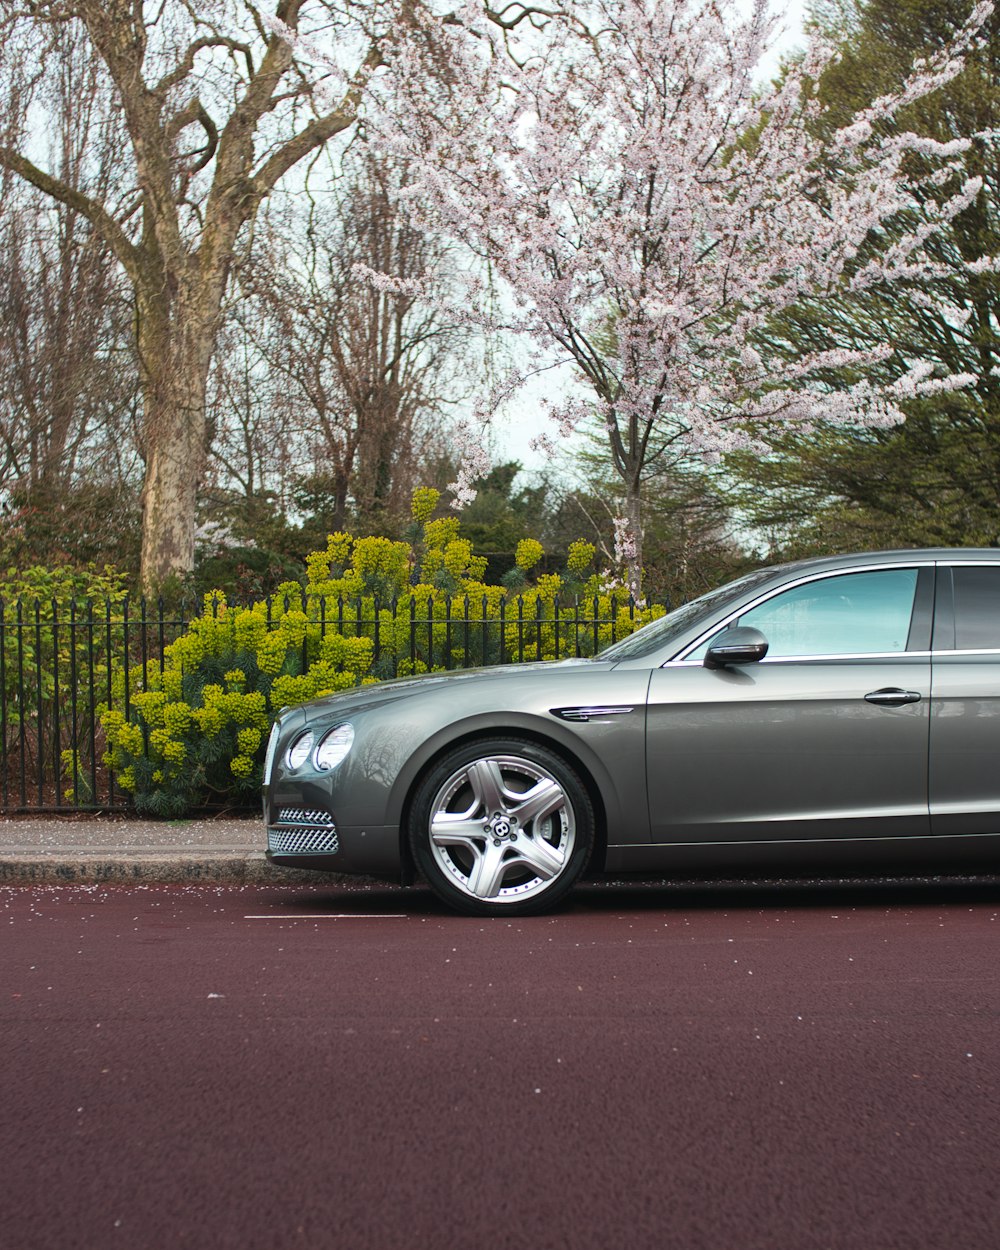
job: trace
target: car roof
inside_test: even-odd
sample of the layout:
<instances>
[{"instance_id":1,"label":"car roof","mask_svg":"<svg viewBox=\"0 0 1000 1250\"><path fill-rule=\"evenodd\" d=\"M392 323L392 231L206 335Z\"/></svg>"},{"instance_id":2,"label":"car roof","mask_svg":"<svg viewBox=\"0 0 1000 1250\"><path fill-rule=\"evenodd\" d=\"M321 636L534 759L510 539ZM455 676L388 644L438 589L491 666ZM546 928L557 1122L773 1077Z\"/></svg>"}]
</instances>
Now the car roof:
<instances>
[{"instance_id":1,"label":"car roof","mask_svg":"<svg viewBox=\"0 0 1000 1250\"><path fill-rule=\"evenodd\" d=\"M968 560L1000 561L1000 548L954 547L935 547L931 548L905 548L812 557L761 568L760 572L772 572L777 575L858 565L887 563L891 564L916 560L921 561L945 561Z\"/></svg>"}]
</instances>

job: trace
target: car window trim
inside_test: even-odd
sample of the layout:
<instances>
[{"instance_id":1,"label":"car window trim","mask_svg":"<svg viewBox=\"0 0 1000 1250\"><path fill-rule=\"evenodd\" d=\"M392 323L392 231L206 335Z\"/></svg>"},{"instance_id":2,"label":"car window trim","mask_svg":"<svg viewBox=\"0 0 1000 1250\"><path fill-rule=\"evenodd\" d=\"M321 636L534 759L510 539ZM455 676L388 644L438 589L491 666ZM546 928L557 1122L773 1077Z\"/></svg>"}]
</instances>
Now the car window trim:
<instances>
[{"instance_id":1,"label":"car window trim","mask_svg":"<svg viewBox=\"0 0 1000 1250\"><path fill-rule=\"evenodd\" d=\"M932 646L933 654L943 656L1000 655L1000 648L957 648L957 618L954 593L954 569L959 568L1000 568L1000 561L978 558L963 559L954 558L938 562L939 570L935 600L935 619Z\"/></svg>"},{"instance_id":2,"label":"car window trim","mask_svg":"<svg viewBox=\"0 0 1000 1250\"><path fill-rule=\"evenodd\" d=\"M907 641L909 640L917 607L921 581L920 574L923 569L934 570L939 562L932 560L902 560L897 563L877 563L827 570L802 576L781 585L740 606L699 635L694 641L683 648L678 656L662 663L659 667L702 666L703 660L688 660L688 656L721 629L725 628L734 620L780 594L800 586L834 577L861 573L914 568L918 574ZM835 653L820 655L777 657L766 657L757 663L811 662L837 660L883 659L889 657L917 657L931 655L929 650L912 651L904 649L899 651L866 653Z\"/></svg>"},{"instance_id":3,"label":"car window trim","mask_svg":"<svg viewBox=\"0 0 1000 1250\"><path fill-rule=\"evenodd\" d=\"M896 659L912 659L917 658L930 659L934 653L929 650L897 650L899 651L860 653L824 653L796 656L784 656L766 657L758 661L754 661L754 665L772 665L793 663L798 664L812 662L854 662ZM704 660L694 659L666 661L661 667L704 667ZM956 652L948 652L944 654L956 654Z\"/></svg>"},{"instance_id":4,"label":"car window trim","mask_svg":"<svg viewBox=\"0 0 1000 1250\"><path fill-rule=\"evenodd\" d=\"M956 626L954 604L954 589L953 566L950 562L939 569L936 586L934 627L932 638L932 651L945 654L954 652L956 639Z\"/></svg>"}]
</instances>

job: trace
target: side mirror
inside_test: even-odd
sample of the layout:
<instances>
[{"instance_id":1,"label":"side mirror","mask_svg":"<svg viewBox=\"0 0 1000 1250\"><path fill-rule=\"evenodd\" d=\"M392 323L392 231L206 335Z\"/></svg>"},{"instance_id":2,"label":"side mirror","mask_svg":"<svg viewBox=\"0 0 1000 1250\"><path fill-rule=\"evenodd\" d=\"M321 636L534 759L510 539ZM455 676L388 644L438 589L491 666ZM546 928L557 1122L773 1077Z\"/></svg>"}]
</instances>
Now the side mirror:
<instances>
[{"instance_id":1,"label":"side mirror","mask_svg":"<svg viewBox=\"0 0 1000 1250\"><path fill-rule=\"evenodd\" d=\"M767 653L769 644L763 634L751 627L735 627L723 631L708 648L703 663L706 668L722 668L732 664L744 664L760 661Z\"/></svg>"}]
</instances>

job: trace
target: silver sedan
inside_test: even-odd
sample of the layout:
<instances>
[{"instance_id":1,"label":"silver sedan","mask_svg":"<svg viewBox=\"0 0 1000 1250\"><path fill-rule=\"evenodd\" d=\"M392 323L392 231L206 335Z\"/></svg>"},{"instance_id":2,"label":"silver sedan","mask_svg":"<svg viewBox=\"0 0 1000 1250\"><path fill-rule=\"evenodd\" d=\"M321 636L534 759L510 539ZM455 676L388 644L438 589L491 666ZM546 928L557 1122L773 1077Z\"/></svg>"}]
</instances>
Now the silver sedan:
<instances>
[{"instance_id":1,"label":"silver sedan","mask_svg":"<svg viewBox=\"0 0 1000 1250\"><path fill-rule=\"evenodd\" d=\"M445 902L467 913L508 915L542 911L557 903L585 872L656 873L783 869L906 869L996 861L1000 831L1000 550L940 549L825 558L761 570L683 606L592 658L461 671L387 682L316 701L283 713L272 730L263 782L269 858L275 863L412 881L421 874Z\"/></svg>"}]
</instances>

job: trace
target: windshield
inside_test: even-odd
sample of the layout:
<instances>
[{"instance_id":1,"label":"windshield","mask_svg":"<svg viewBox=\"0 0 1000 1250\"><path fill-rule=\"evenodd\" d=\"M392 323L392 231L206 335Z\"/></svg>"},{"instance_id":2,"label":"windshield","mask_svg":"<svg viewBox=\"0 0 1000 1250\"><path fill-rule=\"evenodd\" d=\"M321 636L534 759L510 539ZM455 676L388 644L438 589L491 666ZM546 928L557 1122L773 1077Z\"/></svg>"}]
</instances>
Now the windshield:
<instances>
[{"instance_id":1,"label":"windshield","mask_svg":"<svg viewBox=\"0 0 1000 1250\"><path fill-rule=\"evenodd\" d=\"M766 568L746 575L742 578L699 596L600 652L597 659L616 661L639 658L652 654L669 644L670 640L683 634L693 622L719 605L773 577L775 568Z\"/></svg>"}]
</instances>

